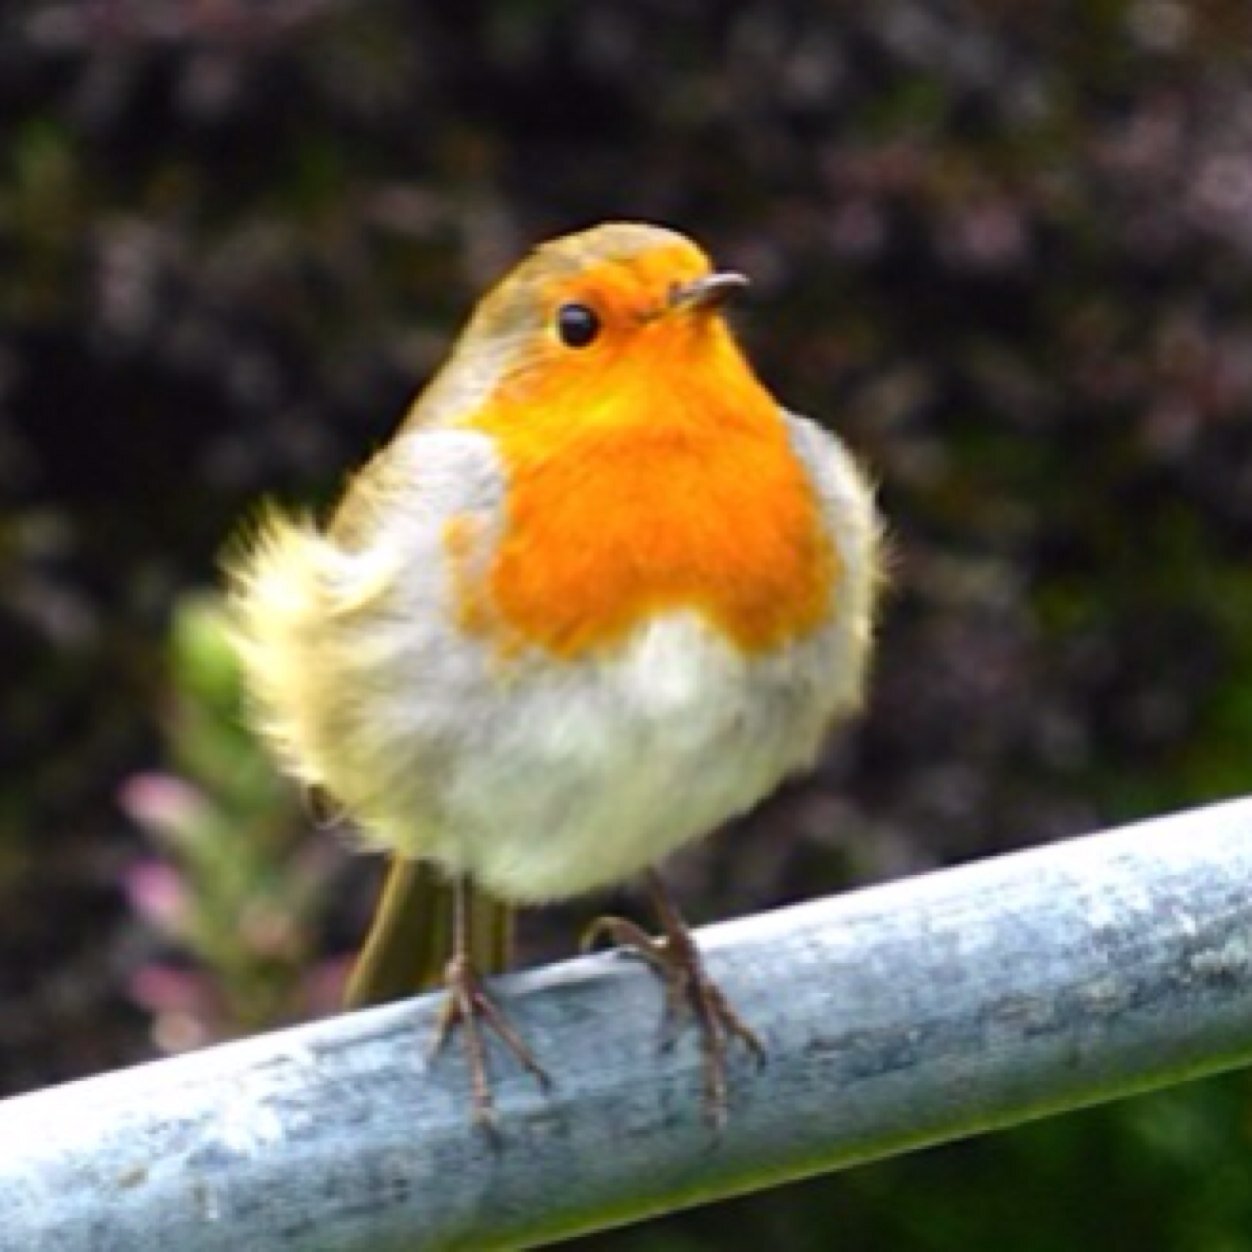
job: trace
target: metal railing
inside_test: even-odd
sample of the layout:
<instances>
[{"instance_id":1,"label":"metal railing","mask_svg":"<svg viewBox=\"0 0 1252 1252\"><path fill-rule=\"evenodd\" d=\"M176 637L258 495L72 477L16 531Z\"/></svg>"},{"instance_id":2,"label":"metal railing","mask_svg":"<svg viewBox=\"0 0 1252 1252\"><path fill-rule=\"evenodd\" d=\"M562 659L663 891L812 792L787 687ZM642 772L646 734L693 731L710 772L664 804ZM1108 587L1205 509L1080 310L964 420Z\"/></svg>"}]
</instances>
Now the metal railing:
<instances>
[{"instance_id":1,"label":"metal railing","mask_svg":"<svg viewBox=\"0 0 1252 1252\"><path fill-rule=\"evenodd\" d=\"M429 1066L424 1053L438 1003L435 996L346 1016L23 1096L0 1104L0 1241L6 1247L74 1252L312 1249L342 1252L528 1246L1226 1069L1252 1059L1252 799L1213 807L708 928L699 934L711 971L769 1046L764 1070L736 1056L728 1126L714 1137L701 1113L700 1051L693 1031L660 1051L662 997L650 972L637 963L603 954L499 980L501 999L556 1081L547 1095L500 1050L491 1052L500 1128L496 1142L470 1124L465 1065L454 1047Z\"/></svg>"}]
</instances>

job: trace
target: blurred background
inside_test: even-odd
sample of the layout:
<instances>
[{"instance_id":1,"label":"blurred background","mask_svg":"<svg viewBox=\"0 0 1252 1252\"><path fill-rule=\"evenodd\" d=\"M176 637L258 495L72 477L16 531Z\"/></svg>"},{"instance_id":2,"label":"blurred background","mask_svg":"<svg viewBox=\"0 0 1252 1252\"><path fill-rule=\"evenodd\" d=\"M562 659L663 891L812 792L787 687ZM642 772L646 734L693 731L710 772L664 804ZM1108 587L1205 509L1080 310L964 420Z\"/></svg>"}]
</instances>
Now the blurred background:
<instances>
[{"instance_id":1,"label":"blurred background","mask_svg":"<svg viewBox=\"0 0 1252 1252\"><path fill-rule=\"evenodd\" d=\"M4 6L0 40L0 1088L5 1095L332 1011L346 961L366 925L379 866L349 853L268 770L243 728L214 598L220 550L259 495L316 505L389 433L481 289L537 240L610 217L677 225L755 281L738 323L762 375L790 406L828 422L874 467L894 537L894 574L868 716L836 737L820 771L673 864L671 878L695 919L729 916L1234 795L1252 788L1252 14L1245 0L688 2L80 0ZM758 1247L925 1252L986 1248L1225 1252L1252 1249L1252 1084L1239 1074L583 1240L585 1249L656 1252ZM601 900L527 916L526 960L565 955Z\"/></svg>"}]
</instances>

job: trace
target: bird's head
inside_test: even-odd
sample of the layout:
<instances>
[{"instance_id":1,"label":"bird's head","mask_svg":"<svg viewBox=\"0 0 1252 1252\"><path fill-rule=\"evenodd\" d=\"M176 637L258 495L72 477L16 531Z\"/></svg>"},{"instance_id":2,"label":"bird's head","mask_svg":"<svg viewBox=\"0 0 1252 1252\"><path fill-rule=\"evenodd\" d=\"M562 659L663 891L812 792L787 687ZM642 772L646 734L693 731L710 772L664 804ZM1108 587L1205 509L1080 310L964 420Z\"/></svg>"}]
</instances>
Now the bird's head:
<instances>
[{"instance_id":1,"label":"bird's head","mask_svg":"<svg viewBox=\"0 0 1252 1252\"><path fill-rule=\"evenodd\" d=\"M501 409L517 410L517 421L541 408L576 423L679 417L686 408L712 412L705 395L758 387L725 322L722 307L727 297L748 284L740 273L714 271L706 255L684 235L662 227L633 223L610 223L546 243L535 250L482 299L439 378L427 392L415 417L422 422L480 424L476 415L490 408L493 424L503 419Z\"/></svg>"}]
</instances>

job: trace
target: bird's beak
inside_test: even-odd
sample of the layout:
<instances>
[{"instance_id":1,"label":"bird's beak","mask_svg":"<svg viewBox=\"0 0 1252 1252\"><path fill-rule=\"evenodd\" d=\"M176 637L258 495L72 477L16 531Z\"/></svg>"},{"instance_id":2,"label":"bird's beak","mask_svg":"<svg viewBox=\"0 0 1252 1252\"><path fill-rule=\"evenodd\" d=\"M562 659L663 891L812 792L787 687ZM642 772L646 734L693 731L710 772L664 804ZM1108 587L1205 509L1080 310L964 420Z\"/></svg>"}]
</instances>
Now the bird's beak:
<instances>
[{"instance_id":1,"label":"bird's beak","mask_svg":"<svg viewBox=\"0 0 1252 1252\"><path fill-rule=\"evenodd\" d=\"M669 304L671 309L698 310L716 309L733 293L749 285L748 278L739 272L726 271L712 273L674 286L670 291Z\"/></svg>"}]
</instances>

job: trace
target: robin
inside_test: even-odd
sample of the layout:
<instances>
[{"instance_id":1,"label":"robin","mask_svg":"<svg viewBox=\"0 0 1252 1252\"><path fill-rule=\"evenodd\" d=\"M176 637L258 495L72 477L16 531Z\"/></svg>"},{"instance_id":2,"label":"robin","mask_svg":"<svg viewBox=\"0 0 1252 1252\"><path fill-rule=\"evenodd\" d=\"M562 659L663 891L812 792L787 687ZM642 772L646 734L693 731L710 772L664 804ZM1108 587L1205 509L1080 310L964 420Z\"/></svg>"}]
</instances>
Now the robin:
<instances>
[{"instance_id":1,"label":"robin","mask_svg":"<svg viewBox=\"0 0 1252 1252\"><path fill-rule=\"evenodd\" d=\"M235 637L261 730L290 774L333 800L394 864L349 990L350 1006L389 1000L442 980L448 991L434 1050L461 1029L479 1121L493 1118L484 1035L491 1028L542 1082L547 1075L500 1009L483 979L506 962L512 907L570 898L644 873L660 919L660 939L621 918L600 919L591 932L640 951L667 981L672 1004L688 1003L702 1034L706 1110L716 1123L727 1113L726 1050L733 1039L761 1058L762 1044L718 990L654 866L673 850L721 825L813 762L833 721L855 709L862 696L878 567L878 522L867 482L837 437L782 408L752 372L724 317L724 303L747 283L740 273L714 271L702 250L679 233L653 225L614 222L542 244L482 299L447 362L417 399L394 437L352 480L326 526L269 510L229 563Z\"/></svg>"}]
</instances>

